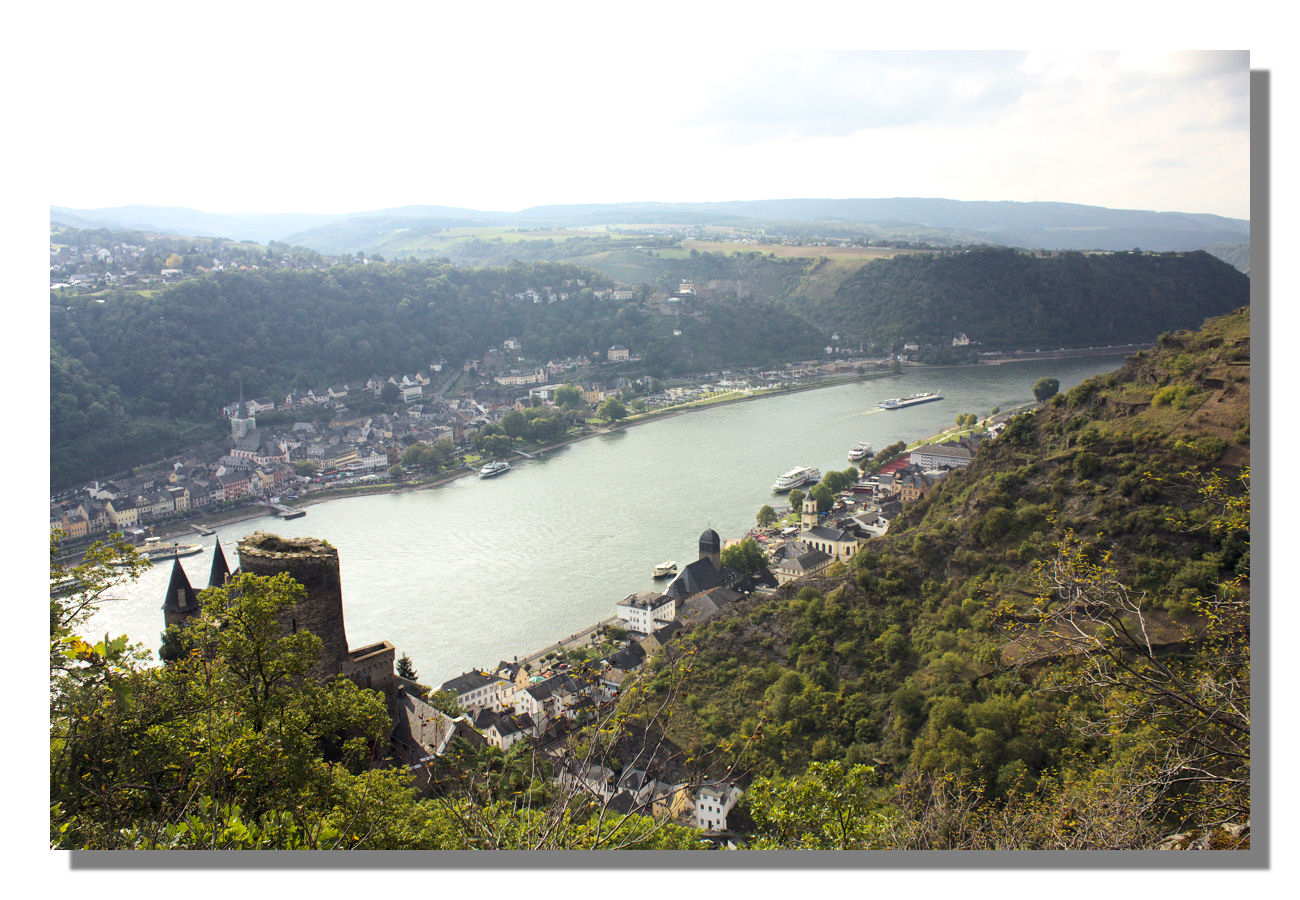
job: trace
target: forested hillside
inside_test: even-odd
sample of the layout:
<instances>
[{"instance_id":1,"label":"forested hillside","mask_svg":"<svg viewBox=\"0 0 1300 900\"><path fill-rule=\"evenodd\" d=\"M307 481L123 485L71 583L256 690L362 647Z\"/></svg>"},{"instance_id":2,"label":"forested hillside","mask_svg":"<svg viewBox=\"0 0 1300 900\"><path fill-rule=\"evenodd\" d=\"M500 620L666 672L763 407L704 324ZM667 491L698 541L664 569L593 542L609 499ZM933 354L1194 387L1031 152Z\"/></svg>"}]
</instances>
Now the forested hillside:
<instances>
[{"instance_id":1,"label":"forested hillside","mask_svg":"<svg viewBox=\"0 0 1300 900\"><path fill-rule=\"evenodd\" d=\"M656 683L674 692L667 733L691 752L743 747L745 767L756 777L749 804L760 833L779 845L826 846L832 832L857 847L1151 847L1161 835L1220 822L1248 823L1250 755L1249 650L1249 315L1244 310L1210 322L1199 332L1168 335L1114 373L1091 379L1012 423L980 451L969 469L951 474L852 560L814 583L796 583L771 598L751 597L732 612L694 629L661 664ZM851 836L835 829L834 803L860 810Z\"/></svg>"},{"instance_id":2,"label":"forested hillside","mask_svg":"<svg viewBox=\"0 0 1300 900\"><path fill-rule=\"evenodd\" d=\"M721 299L680 318L657 313L637 302L600 300L594 292L613 284L591 270L563 264L513 264L502 268L466 269L436 262L342 267L320 271L224 272L196 278L153 292L115 292L78 296L51 296L51 421L52 477L56 485L78 476L91 466L125 465L175 449L197 429L219 426L219 409L237 395L241 382L249 396L275 395L427 368L439 358L457 366L514 336L529 359L541 361L581 354L602 356L617 343L642 356L647 370L662 375L802 358L819 353L825 337L792 313L760 301ZM534 302L529 289L556 300Z\"/></svg>"},{"instance_id":3,"label":"forested hillside","mask_svg":"<svg viewBox=\"0 0 1300 900\"><path fill-rule=\"evenodd\" d=\"M982 349L1081 347L1151 341L1162 332L1178 328L1196 328L1208 317L1226 313L1249 302L1249 279L1231 266L1204 252L1159 254L1127 253L1094 255L1066 253L1043 258L1011 250L974 250L961 254L937 256L902 256L870 262L844 281L831 299L800 304L802 314L824 328L839 330L847 342L863 341L887 346L907 341L946 344L963 332Z\"/></svg>"}]
</instances>

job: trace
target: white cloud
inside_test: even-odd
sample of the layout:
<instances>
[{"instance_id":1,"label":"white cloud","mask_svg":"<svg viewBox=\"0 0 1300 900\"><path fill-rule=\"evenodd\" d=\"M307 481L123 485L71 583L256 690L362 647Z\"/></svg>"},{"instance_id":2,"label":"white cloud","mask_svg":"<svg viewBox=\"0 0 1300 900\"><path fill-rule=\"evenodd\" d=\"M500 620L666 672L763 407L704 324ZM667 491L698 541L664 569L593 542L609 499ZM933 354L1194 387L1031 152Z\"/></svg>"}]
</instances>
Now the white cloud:
<instances>
[{"instance_id":1,"label":"white cloud","mask_svg":"<svg viewBox=\"0 0 1300 900\"><path fill-rule=\"evenodd\" d=\"M795 20L765 16L761 3L749 16L619 16L593 5L579 27L556 23L551 8L508 5L489 14L425 4L382 4L373 11L337 4L237 4L219 13L182 15L173 4L132 4L133 18L116 7L89 4L60 24L59 57L79 64L48 68L47 131L64 137L49 146L50 203L86 207L134 203L193 206L214 211L351 211L424 203L512 210L543 203L737 199L789 196L942 196L963 199L1057 200L1247 215L1249 101L1245 52L933 52L806 49ZM861 34L900 34L881 19L860 14ZM835 21L850 35L855 13Z\"/></svg>"}]
</instances>

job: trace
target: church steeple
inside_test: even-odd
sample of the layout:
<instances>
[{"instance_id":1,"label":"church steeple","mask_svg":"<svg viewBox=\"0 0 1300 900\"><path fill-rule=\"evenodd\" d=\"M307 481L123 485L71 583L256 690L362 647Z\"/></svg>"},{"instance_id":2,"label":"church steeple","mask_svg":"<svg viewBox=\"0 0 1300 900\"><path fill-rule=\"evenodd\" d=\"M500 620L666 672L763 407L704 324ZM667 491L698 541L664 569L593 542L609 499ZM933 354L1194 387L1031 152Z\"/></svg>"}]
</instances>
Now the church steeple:
<instances>
[{"instance_id":1,"label":"church steeple","mask_svg":"<svg viewBox=\"0 0 1300 900\"><path fill-rule=\"evenodd\" d=\"M222 587L229 578L231 573L218 538L216 540L212 564L209 578L208 587Z\"/></svg>"},{"instance_id":2,"label":"church steeple","mask_svg":"<svg viewBox=\"0 0 1300 900\"><path fill-rule=\"evenodd\" d=\"M248 414L247 405L241 380L239 400L235 414L231 419L232 436L235 441L247 435L252 429L256 427L254 418Z\"/></svg>"}]
</instances>

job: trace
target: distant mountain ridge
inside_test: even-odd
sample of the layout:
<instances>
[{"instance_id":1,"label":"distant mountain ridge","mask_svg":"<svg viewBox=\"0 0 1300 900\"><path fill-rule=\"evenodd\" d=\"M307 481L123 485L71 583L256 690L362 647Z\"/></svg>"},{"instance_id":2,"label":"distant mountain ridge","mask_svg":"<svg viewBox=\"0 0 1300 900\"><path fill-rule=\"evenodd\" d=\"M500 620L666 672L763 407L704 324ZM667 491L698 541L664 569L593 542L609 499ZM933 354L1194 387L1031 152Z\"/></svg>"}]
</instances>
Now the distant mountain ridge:
<instances>
[{"instance_id":1,"label":"distant mountain ridge","mask_svg":"<svg viewBox=\"0 0 1300 900\"><path fill-rule=\"evenodd\" d=\"M1034 249L1079 250L1192 250L1219 244L1249 243L1250 221L1207 214L1119 209L1058 202L960 201L935 198L883 198L879 199L785 199L696 203L642 202L537 206L516 212L490 211L431 205L417 205L344 214L216 214L176 207L130 206L90 210L52 207L51 222L82 227L121 227L262 242L278 240L325 252L366 250L395 227L456 227L473 225L507 227L577 227L613 224L728 225L754 227L773 227L816 224L874 228L883 232L921 227L947 235L953 243L983 242Z\"/></svg>"}]
</instances>

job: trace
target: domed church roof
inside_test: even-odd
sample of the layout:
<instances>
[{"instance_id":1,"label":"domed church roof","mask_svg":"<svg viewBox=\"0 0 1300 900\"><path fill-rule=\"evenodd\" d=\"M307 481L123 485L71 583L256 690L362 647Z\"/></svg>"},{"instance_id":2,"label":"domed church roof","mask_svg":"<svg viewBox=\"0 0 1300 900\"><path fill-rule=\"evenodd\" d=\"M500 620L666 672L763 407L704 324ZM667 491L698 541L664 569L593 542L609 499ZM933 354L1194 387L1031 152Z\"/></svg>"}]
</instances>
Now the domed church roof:
<instances>
[{"instance_id":1,"label":"domed church roof","mask_svg":"<svg viewBox=\"0 0 1300 900\"><path fill-rule=\"evenodd\" d=\"M699 540L700 552L720 552L721 546L721 539L717 532L710 528L702 533Z\"/></svg>"}]
</instances>

